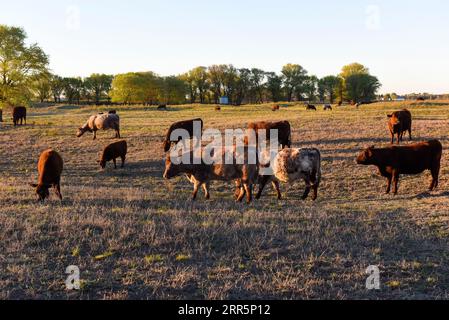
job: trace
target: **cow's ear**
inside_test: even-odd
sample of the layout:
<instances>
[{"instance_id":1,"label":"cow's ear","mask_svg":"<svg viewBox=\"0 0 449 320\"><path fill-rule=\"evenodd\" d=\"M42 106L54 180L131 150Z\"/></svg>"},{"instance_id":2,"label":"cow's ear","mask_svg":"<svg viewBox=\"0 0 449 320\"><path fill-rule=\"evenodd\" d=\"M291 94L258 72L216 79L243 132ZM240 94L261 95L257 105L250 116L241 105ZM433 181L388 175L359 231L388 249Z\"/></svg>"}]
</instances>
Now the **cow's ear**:
<instances>
[{"instance_id":1,"label":"cow's ear","mask_svg":"<svg viewBox=\"0 0 449 320\"><path fill-rule=\"evenodd\" d=\"M34 188L38 188L36 187L39 185L35 184L30 183L29 185Z\"/></svg>"},{"instance_id":2,"label":"cow's ear","mask_svg":"<svg viewBox=\"0 0 449 320\"><path fill-rule=\"evenodd\" d=\"M392 118L392 115L387 115L388 118Z\"/></svg>"}]
</instances>

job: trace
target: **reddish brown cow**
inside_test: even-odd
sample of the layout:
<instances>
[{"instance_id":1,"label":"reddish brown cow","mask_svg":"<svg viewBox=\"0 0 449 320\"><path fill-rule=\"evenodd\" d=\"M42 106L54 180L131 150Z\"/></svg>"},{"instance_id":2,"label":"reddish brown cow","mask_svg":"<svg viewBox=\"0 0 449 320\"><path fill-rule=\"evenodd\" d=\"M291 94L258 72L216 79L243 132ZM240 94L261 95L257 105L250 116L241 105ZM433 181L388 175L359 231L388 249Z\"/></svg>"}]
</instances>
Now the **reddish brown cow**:
<instances>
[{"instance_id":1,"label":"reddish brown cow","mask_svg":"<svg viewBox=\"0 0 449 320\"><path fill-rule=\"evenodd\" d=\"M116 159L121 157L122 163L121 167L124 168L127 152L127 142L125 141L118 141L120 142L113 143L107 146L104 150L101 157L98 161L102 169L105 169L107 162L112 161L113 161L115 169L117 169L117 166Z\"/></svg>"},{"instance_id":2,"label":"reddish brown cow","mask_svg":"<svg viewBox=\"0 0 449 320\"><path fill-rule=\"evenodd\" d=\"M404 109L404 110L396 112L388 116L389 120L388 125L391 135L391 144L395 143L394 142L394 136L397 135L397 144L401 144L400 143L403 139L404 132L409 132L410 140L412 140L412 115L410 111Z\"/></svg>"},{"instance_id":3,"label":"reddish brown cow","mask_svg":"<svg viewBox=\"0 0 449 320\"><path fill-rule=\"evenodd\" d=\"M371 147L363 151L357 158L357 163L361 165L373 165L378 167L380 174L388 180L386 194L390 193L392 182L394 185L394 194L397 195L399 179L401 174L410 175L420 174L426 170L430 170L433 178L430 187L430 192L438 187L439 180L440 166L443 148L441 143L437 140L434 140L407 146L396 146L380 149Z\"/></svg>"},{"instance_id":4,"label":"reddish brown cow","mask_svg":"<svg viewBox=\"0 0 449 320\"><path fill-rule=\"evenodd\" d=\"M27 108L22 106L18 106L20 107L15 107L13 110L13 120L14 126L15 126L19 125L19 121L20 121L20 125L23 125L24 122L26 126L27 110Z\"/></svg>"},{"instance_id":5,"label":"reddish brown cow","mask_svg":"<svg viewBox=\"0 0 449 320\"><path fill-rule=\"evenodd\" d=\"M203 124L203 120L198 118L198 119L183 121L172 124L167 133L166 136L165 140L163 144L164 150L164 152L168 152L170 149L173 143L177 143L181 141L183 139L179 136L178 140L172 141L171 138L172 133L176 130L181 129L186 130L189 134L191 139L192 138L193 138L195 133L194 132L194 127L195 123L200 123L201 127L201 132L202 134Z\"/></svg>"},{"instance_id":6,"label":"reddish brown cow","mask_svg":"<svg viewBox=\"0 0 449 320\"><path fill-rule=\"evenodd\" d=\"M279 122L257 122L248 124L248 130L252 131L256 133L256 142L258 146L259 140L259 130L266 130L266 137L268 143L271 137L271 130L278 130L278 137L280 145L284 148L290 148L292 143L291 140L291 124L287 121L283 121ZM245 142L247 145L249 140L246 136Z\"/></svg>"},{"instance_id":7,"label":"reddish brown cow","mask_svg":"<svg viewBox=\"0 0 449 320\"><path fill-rule=\"evenodd\" d=\"M39 200L43 202L47 198L49 197L49 188L53 187L58 197L62 200L60 185L61 176L63 169L63 158L55 151L50 149L43 152L40 157L38 165L38 170L39 176L37 184L31 184L32 187L36 188L36 192L39 197Z\"/></svg>"}]
</instances>

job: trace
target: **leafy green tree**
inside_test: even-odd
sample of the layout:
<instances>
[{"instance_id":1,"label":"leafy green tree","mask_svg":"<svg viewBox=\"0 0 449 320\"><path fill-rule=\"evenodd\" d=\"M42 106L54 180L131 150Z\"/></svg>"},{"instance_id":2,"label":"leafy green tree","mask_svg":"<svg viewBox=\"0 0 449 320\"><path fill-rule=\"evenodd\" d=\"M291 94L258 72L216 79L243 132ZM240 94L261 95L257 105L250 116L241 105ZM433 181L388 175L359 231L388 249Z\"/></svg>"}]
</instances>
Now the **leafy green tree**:
<instances>
[{"instance_id":1,"label":"leafy green tree","mask_svg":"<svg viewBox=\"0 0 449 320\"><path fill-rule=\"evenodd\" d=\"M284 85L286 92L288 102L291 102L293 99L293 95L295 92L297 96L301 96L303 85L307 75L307 71L301 66L296 64L288 64L283 67L282 72Z\"/></svg>"},{"instance_id":2,"label":"leafy green tree","mask_svg":"<svg viewBox=\"0 0 449 320\"><path fill-rule=\"evenodd\" d=\"M317 91L318 82L318 78L315 76L308 76L310 77L306 77L306 78L303 85L303 90L306 95L308 100L312 102L315 100Z\"/></svg>"},{"instance_id":3,"label":"leafy green tree","mask_svg":"<svg viewBox=\"0 0 449 320\"><path fill-rule=\"evenodd\" d=\"M50 89L55 103L60 103L61 101L61 96L64 90L64 82L62 77L55 75L51 75L50 78Z\"/></svg>"},{"instance_id":4,"label":"leafy green tree","mask_svg":"<svg viewBox=\"0 0 449 320\"><path fill-rule=\"evenodd\" d=\"M277 102L281 101L282 97L282 82L283 84L282 78L275 73L274 72L270 72L268 73L267 74L267 80L266 87L269 93L270 97L273 102Z\"/></svg>"},{"instance_id":5,"label":"leafy green tree","mask_svg":"<svg viewBox=\"0 0 449 320\"><path fill-rule=\"evenodd\" d=\"M348 99L356 103L361 102L367 102L376 99L376 94L381 85L377 78L368 74L353 74L346 79L346 87Z\"/></svg>"},{"instance_id":6,"label":"leafy green tree","mask_svg":"<svg viewBox=\"0 0 449 320\"><path fill-rule=\"evenodd\" d=\"M78 77L79 78L63 78L63 89L64 95L67 100L69 104L77 103L79 106L81 98L83 87L83 83L82 79Z\"/></svg>"},{"instance_id":7,"label":"leafy green tree","mask_svg":"<svg viewBox=\"0 0 449 320\"><path fill-rule=\"evenodd\" d=\"M39 75L38 75L34 81L32 83L32 89L35 95L41 103L42 103L49 99L52 93L51 88L51 77L52 77L50 73L43 73Z\"/></svg>"},{"instance_id":8,"label":"leafy green tree","mask_svg":"<svg viewBox=\"0 0 449 320\"><path fill-rule=\"evenodd\" d=\"M99 105L102 98L104 97L109 100L108 94L111 89L113 77L112 75L100 74L93 74L84 80L85 89L85 93L89 98L93 97L95 104Z\"/></svg>"},{"instance_id":9,"label":"leafy green tree","mask_svg":"<svg viewBox=\"0 0 449 320\"><path fill-rule=\"evenodd\" d=\"M253 69L252 67L250 76L251 90L252 95L255 102L256 103L261 103L263 102L264 92L264 85L266 77L266 72L260 69L254 68Z\"/></svg>"},{"instance_id":10,"label":"leafy green tree","mask_svg":"<svg viewBox=\"0 0 449 320\"><path fill-rule=\"evenodd\" d=\"M328 97L330 103L333 104L337 95L341 79L336 76L330 75L320 79L318 84L319 90L320 100L324 102L325 99L327 95L327 99Z\"/></svg>"},{"instance_id":11,"label":"leafy green tree","mask_svg":"<svg viewBox=\"0 0 449 320\"><path fill-rule=\"evenodd\" d=\"M31 89L33 81L35 81L42 75L48 73L48 57L40 47L36 44L26 45L26 39L27 37L25 32L22 28L0 25L0 104L17 104L28 100L32 97Z\"/></svg>"},{"instance_id":12,"label":"leafy green tree","mask_svg":"<svg viewBox=\"0 0 449 320\"><path fill-rule=\"evenodd\" d=\"M180 104L185 103L186 99L187 89L183 80L177 77L172 76L162 78L162 89L160 92L160 101L164 104Z\"/></svg>"},{"instance_id":13,"label":"leafy green tree","mask_svg":"<svg viewBox=\"0 0 449 320\"><path fill-rule=\"evenodd\" d=\"M234 104L238 106L242 104L247 95L250 90L251 86L251 70L244 68L238 70L238 76L236 81L236 85L235 98L233 99Z\"/></svg>"}]
</instances>

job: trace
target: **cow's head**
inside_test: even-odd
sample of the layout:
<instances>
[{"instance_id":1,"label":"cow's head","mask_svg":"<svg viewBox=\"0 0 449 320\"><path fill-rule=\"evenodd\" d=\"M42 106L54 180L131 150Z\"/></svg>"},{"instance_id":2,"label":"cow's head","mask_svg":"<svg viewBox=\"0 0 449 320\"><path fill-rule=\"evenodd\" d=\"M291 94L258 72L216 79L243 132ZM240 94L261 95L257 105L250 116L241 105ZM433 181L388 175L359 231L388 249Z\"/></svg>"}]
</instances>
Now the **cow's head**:
<instances>
[{"instance_id":1,"label":"cow's head","mask_svg":"<svg viewBox=\"0 0 449 320\"><path fill-rule=\"evenodd\" d=\"M76 137L77 136L79 138L84 135L87 131L88 131L90 130L86 127L82 127L78 129Z\"/></svg>"},{"instance_id":2,"label":"cow's head","mask_svg":"<svg viewBox=\"0 0 449 320\"><path fill-rule=\"evenodd\" d=\"M394 127L399 126L401 124L401 120L399 116L396 114L392 114L387 116L389 120L391 125Z\"/></svg>"},{"instance_id":3,"label":"cow's head","mask_svg":"<svg viewBox=\"0 0 449 320\"><path fill-rule=\"evenodd\" d=\"M371 165L373 160L375 147L373 146L370 147L361 152L357 158L357 164L362 165Z\"/></svg>"},{"instance_id":4,"label":"cow's head","mask_svg":"<svg viewBox=\"0 0 449 320\"><path fill-rule=\"evenodd\" d=\"M30 184L36 191L37 196L38 194L39 201L44 202L49 196L49 188L51 187L50 185Z\"/></svg>"},{"instance_id":5,"label":"cow's head","mask_svg":"<svg viewBox=\"0 0 449 320\"><path fill-rule=\"evenodd\" d=\"M97 162L103 170L104 169L106 168L106 162L104 158L102 157L98 160L97 161Z\"/></svg>"},{"instance_id":6,"label":"cow's head","mask_svg":"<svg viewBox=\"0 0 449 320\"><path fill-rule=\"evenodd\" d=\"M171 179L179 175L180 174L179 165L174 164L172 163L170 154L168 154L166 158L165 171L163 177L167 180Z\"/></svg>"}]
</instances>

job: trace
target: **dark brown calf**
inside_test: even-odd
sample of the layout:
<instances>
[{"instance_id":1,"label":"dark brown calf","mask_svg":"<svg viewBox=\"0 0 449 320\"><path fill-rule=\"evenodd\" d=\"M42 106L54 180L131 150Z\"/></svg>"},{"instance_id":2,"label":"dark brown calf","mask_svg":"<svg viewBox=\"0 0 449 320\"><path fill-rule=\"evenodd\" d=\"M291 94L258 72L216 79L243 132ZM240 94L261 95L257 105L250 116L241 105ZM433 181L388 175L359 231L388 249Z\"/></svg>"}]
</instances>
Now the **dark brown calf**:
<instances>
[{"instance_id":1,"label":"dark brown calf","mask_svg":"<svg viewBox=\"0 0 449 320\"><path fill-rule=\"evenodd\" d=\"M61 176L63 169L63 158L55 151L50 149L43 152L40 157L38 165L38 170L39 176L37 184L31 184L32 187L36 188L36 192L39 197L39 200L43 202L47 198L49 197L49 188L53 187L60 200L62 200L60 185Z\"/></svg>"},{"instance_id":2,"label":"dark brown calf","mask_svg":"<svg viewBox=\"0 0 449 320\"><path fill-rule=\"evenodd\" d=\"M317 111L317 110L316 106L309 104L307 105L306 106L306 110L311 111Z\"/></svg>"},{"instance_id":3,"label":"dark brown calf","mask_svg":"<svg viewBox=\"0 0 449 320\"><path fill-rule=\"evenodd\" d=\"M202 134L203 126L203 120L198 118L198 119L183 121L172 124L167 133L166 136L165 140L163 144L164 150L164 152L168 152L170 149L173 143L177 143L181 141L183 139L179 136L178 140L172 141L171 138L172 133L176 130L181 129L186 130L189 134L191 139L192 138L193 138L195 133L194 132L194 127L195 123L200 123L201 127L201 132Z\"/></svg>"},{"instance_id":4,"label":"dark brown calf","mask_svg":"<svg viewBox=\"0 0 449 320\"><path fill-rule=\"evenodd\" d=\"M97 161L100 164L101 168L105 169L107 162L112 161L113 161L115 169L117 169L117 166L116 159L121 157L122 163L121 167L124 168L127 152L127 142L125 141L118 141L120 142L113 143L107 146L104 150L102 154L101 159Z\"/></svg>"},{"instance_id":5,"label":"dark brown calf","mask_svg":"<svg viewBox=\"0 0 449 320\"><path fill-rule=\"evenodd\" d=\"M388 125L391 135L391 144L393 144L395 135L397 135L397 144L400 144L401 141L403 141L403 136L405 132L409 131L410 140L412 140L412 115L409 110L404 109L404 110L396 112L388 116L389 120Z\"/></svg>"},{"instance_id":6,"label":"dark brown calf","mask_svg":"<svg viewBox=\"0 0 449 320\"><path fill-rule=\"evenodd\" d=\"M24 122L26 126L27 111L26 107L20 106L19 107L15 107L13 110L13 120L14 126L15 126L19 125L19 121L20 121L20 125L23 125Z\"/></svg>"},{"instance_id":7,"label":"dark brown calf","mask_svg":"<svg viewBox=\"0 0 449 320\"><path fill-rule=\"evenodd\" d=\"M401 174L410 175L420 174L426 170L430 170L433 178L429 189L432 191L438 187L439 181L440 166L443 148L441 143L437 140L434 140L407 146L394 146L387 148L379 149L371 147L363 151L357 158L357 163L361 165L373 165L378 167L380 174L388 180L386 194L390 193L392 182L394 185L394 194L398 194L398 187L399 179Z\"/></svg>"}]
</instances>

